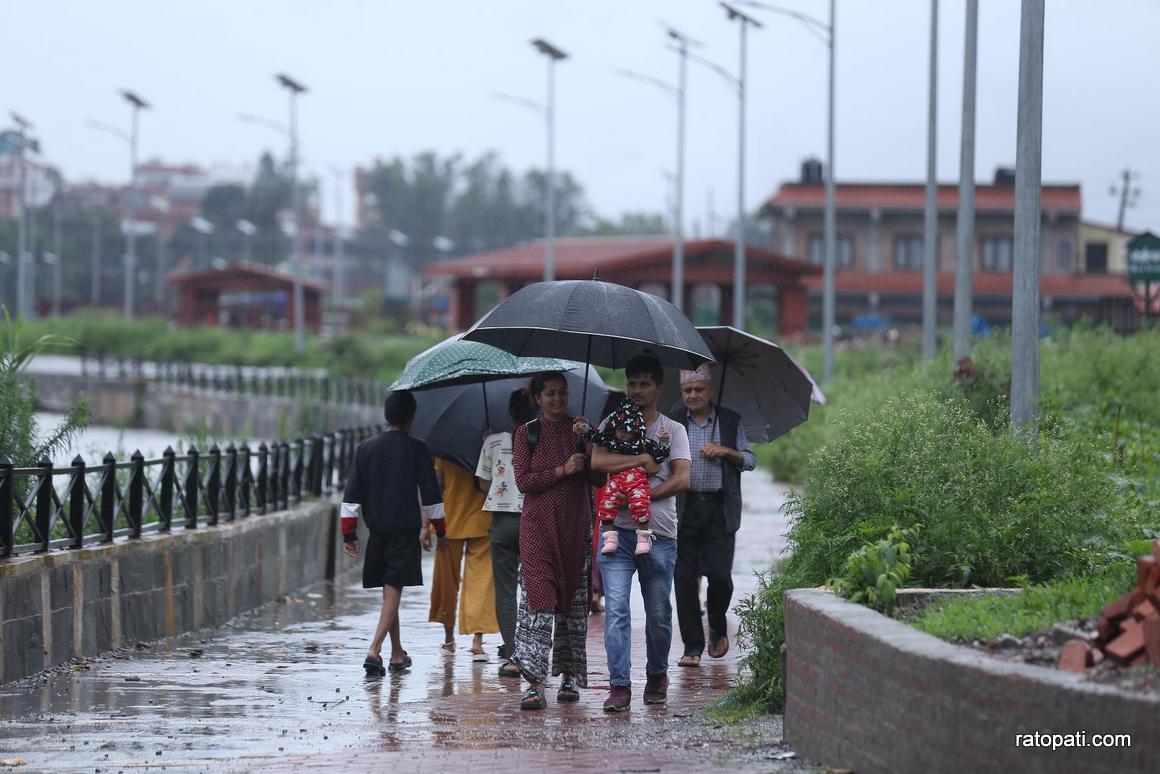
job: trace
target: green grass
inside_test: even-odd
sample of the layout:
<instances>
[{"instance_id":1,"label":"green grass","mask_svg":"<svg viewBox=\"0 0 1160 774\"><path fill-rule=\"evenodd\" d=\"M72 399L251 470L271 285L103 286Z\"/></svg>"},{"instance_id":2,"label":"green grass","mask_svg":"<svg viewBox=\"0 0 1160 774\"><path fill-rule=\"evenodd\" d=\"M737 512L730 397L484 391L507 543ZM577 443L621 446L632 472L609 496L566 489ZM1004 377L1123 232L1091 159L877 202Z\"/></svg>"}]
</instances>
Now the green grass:
<instances>
[{"instance_id":1,"label":"green grass","mask_svg":"<svg viewBox=\"0 0 1160 774\"><path fill-rule=\"evenodd\" d=\"M910 622L915 628L943 639L958 637L969 639L977 637L990 638L1005 634L1019 636L1047 629L1060 622L1093 616L1112 601L1130 589L1135 581L1134 568L1126 561L1111 572L1088 577L1064 580L1048 584L1028 587L1016 595L989 595L936 601L925 608Z\"/></svg>"}]
</instances>

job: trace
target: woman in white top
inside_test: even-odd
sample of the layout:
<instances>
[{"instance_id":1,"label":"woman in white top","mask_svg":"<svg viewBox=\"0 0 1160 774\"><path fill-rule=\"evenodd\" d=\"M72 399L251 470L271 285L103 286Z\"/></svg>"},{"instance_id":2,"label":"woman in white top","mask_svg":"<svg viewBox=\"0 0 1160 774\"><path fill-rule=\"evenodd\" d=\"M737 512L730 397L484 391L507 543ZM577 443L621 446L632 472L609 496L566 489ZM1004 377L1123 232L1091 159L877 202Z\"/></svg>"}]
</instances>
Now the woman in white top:
<instances>
[{"instance_id":1,"label":"woman in white top","mask_svg":"<svg viewBox=\"0 0 1160 774\"><path fill-rule=\"evenodd\" d=\"M499 671L501 677L520 678L519 668L510 661L515 645L514 638L516 622L518 581L520 516L523 504L523 495L517 488L512 467L512 433L506 431L489 435L484 442L475 476L482 481L491 482L483 509L492 513L490 537L497 616L503 641L500 654L505 660ZM513 429L534 419L536 415L530 394L525 388L512 392L509 401L508 412L513 424Z\"/></svg>"}]
</instances>

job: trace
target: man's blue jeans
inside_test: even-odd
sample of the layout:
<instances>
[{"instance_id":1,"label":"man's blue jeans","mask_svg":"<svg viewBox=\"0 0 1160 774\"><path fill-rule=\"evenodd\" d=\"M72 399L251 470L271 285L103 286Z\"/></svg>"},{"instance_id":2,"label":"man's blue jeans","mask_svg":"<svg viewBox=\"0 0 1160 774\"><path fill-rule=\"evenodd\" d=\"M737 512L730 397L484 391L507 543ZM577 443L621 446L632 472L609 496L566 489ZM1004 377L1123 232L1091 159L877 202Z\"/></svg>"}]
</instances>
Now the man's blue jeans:
<instances>
[{"instance_id":1,"label":"man's blue jeans","mask_svg":"<svg viewBox=\"0 0 1160 774\"><path fill-rule=\"evenodd\" d=\"M611 686L631 686L631 630L630 593L633 574L638 573L646 616L645 634L647 658L646 674L654 675L666 673L672 637L672 608L670 596L676 559L677 540L656 536L649 554L635 556L636 535L634 530L618 529L618 551L611 555L600 554L598 561L601 571L605 593L604 636Z\"/></svg>"}]
</instances>

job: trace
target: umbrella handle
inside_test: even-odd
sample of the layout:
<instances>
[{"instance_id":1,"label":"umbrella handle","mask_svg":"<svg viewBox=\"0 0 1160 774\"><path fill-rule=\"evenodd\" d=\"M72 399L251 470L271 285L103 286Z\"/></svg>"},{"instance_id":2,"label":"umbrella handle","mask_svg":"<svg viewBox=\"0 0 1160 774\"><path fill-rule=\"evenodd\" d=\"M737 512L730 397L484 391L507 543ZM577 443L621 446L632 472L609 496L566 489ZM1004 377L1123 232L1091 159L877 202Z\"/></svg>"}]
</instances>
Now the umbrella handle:
<instances>
[{"instance_id":1,"label":"umbrella handle","mask_svg":"<svg viewBox=\"0 0 1160 774\"><path fill-rule=\"evenodd\" d=\"M486 390L486 383L482 382L480 384L483 391L484 423L483 432L485 437L487 435L490 425L490 420L488 402Z\"/></svg>"},{"instance_id":2,"label":"umbrella handle","mask_svg":"<svg viewBox=\"0 0 1160 774\"><path fill-rule=\"evenodd\" d=\"M580 415L586 418L586 402L588 386L588 378L590 365L592 342L592 336L588 335L587 340L585 366L583 373L582 402ZM576 441L577 452L586 453L586 446L584 440L578 437Z\"/></svg>"}]
</instances>

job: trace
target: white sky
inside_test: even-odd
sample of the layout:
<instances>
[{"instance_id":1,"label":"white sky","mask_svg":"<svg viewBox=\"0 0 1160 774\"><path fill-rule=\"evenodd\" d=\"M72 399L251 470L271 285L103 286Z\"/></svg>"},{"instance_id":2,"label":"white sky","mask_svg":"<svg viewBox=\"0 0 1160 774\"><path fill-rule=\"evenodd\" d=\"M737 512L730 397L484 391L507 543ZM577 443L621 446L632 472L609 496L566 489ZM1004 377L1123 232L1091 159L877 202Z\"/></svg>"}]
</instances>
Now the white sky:
<instances>
[{"instance_id":1,"label":"white sky","mask_svg":"<svg viewBox=\"0 0 1160 774\"><path fill-rule=\"evenodd\" d=\"M545 100L546 64L528 42L541 35L572 55L557 67L557 166L575 173L599 214L664 209L668 192L664 172L675 168L675 107L661 90L614 75L617 66L676 81L677 62L657 21L661 18L706 44L699 53L736 72L739 32L713 0L477 0L415 1L197 0L0 0L0 40L6 64L0 111L16 110L33 121L49 158L72 180L122 181L128 176L125 144L85 125L91 119L127 127L128 109L116 90L130 87L157 106L141 118L141 157L177 162L251 164L263 148L285 149L275 131L237 121L239 111L285 120L288 100L271 75L284 70L311 88L300 104L304 169L331 178L331 171L398 154L462 151L470 159L491 148L519 171L544 162L544 122L529 110L491 98L496 91ZM1140 173L1138 206L1127 214L1128 226L1160 228L1160 44L1160 3L1156 0L1047 0L1043 174L1046 181L1083 183L1086 218L1113 222L1117 203L1108 190L1126 165ZM837 0L837 179L921 180L925 176L929 0ZM752 11L767 27L749 35L747 206L755 207L782 181L796 178L801 158L825 151L826 51L821 42L793 20ZM710 189L721 224L736 211L737 100L720 76L690 63L688 96L686 222L704 221ZM1014 164L1020 8L1017 0L980 0L976 175L989 181L996 164ZM965 0L940 2L939 177L947 182L958 178ZM826 19L825 0L783 0L785 6Z\"/></svg>"}]
</instances>

